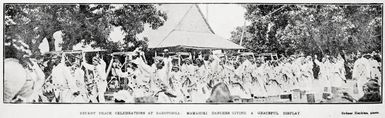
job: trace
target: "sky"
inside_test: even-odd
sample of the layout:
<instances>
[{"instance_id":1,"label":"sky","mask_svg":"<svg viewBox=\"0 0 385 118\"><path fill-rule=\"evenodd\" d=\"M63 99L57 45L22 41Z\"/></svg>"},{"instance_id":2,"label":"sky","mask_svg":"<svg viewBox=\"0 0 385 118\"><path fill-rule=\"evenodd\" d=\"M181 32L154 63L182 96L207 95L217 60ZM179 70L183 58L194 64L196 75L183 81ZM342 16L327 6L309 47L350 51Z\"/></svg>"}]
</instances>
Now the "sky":
<instances>
[{"instance_id":1,"label":"sky","mask_svg":"<svg viewBox=\"0 0 385 118\"><path fill-rule=\"evenodd\" d=\"M244 20L244 13L247 11L241 5L237 4L201 4L199 6L205 17L207 16L206 13L206 9L208 8L208 19L209 24L216 34L223 37L223 38L228 39L231 37L231 32L238 26L243 26L245 21Z\"/></svg>"},{"instance_id":2,"label":"sky","mask_svg":"<svg viewBox=\"0 0 385 118\"><path fill-rule=\"evenodd\" d=\"M231 36L231 32L238 26L243 26L245 21L244 20L244 14L246 11L241 5L237 4L200 4L199 7L206 18L208 15L208 22L212 29L214 30L215 34L220 36L228 40ZM114 41L118 41L123 39L124 38L124 34L123 33L120 29L120 27L116 27L111 30L113 30L110 35L110 39ZM55 45L56 43L56 50L60 50L61 49L58 44L63 41L61 37L62 33L61 32L57 32L53 35L56 40ZM41 53L48 52L48 43L45 39L40 46ZM83 49L85 48L80 45L76 45L73 50L79 49ZM86 48L91 48L88 46L86 46Z\"/></svg>"}]
</instances>

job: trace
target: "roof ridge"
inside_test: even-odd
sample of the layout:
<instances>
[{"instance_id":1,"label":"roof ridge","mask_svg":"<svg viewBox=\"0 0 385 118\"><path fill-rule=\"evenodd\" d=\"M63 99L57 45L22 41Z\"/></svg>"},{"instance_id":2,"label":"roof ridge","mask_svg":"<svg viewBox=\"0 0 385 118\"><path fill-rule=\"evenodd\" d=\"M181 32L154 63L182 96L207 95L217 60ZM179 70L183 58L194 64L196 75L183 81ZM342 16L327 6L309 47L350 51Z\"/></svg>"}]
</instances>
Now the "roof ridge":
<instances>
[{"instance_id":1,"label":"roof ridge","mask_svg":"<svg viewBox=\"0 0 385 118\"><path fill-rule=\"evenodd\" d=\"M212 33L215 34L213 30L209 24L207 20L203 15L202 11L201 10L198 6L199 5L195 4L195 8L196 6L201 16L204 20L204 21Z\"/></svg>"},{"instance_id":2,"label":"roof ridge","mask_svg":"<svg viewBox=\"0 0 385 118\"><path fill-rule=\"evenodd\" d=\"M192 9L193 5L190 6L190 7L181 19L178 23L179 24L175 25L175 27L162 39L163 40L159 42L156 46L158 46L162 43L163 43L165 39L167 39L170 34L175 31L177 27L181 24L183 20L187 15L190 11Z\"/></svg>"},{"instance_id":3,"label":"roof ridge","mask_svg":"<svg viewBox=\"0 0 385 118\"><path fill-rule=\"evenodd\" d=\"M177 27L179 27L184 20L187 15L191 10L193 6L192 4L189 9L188 9L184 15L180 20L176 26L172 29L172 31L177 29Z\"/></svg>"}]
</instances>

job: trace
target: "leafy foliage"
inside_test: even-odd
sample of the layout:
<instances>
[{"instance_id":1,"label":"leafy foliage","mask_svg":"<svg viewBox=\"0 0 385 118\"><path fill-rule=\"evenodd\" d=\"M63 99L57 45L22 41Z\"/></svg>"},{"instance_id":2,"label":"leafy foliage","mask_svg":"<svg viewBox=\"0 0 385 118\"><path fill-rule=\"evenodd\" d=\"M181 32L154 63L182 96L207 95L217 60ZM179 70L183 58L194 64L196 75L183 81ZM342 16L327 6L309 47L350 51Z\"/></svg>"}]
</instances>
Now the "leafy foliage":
<instances>
[{"instance_id":1,"label":"leafy foliage","mask_svg":"<svg viewBox=\"0 0 385 118\"><path fill-rule=\"evenodd\" d=\"M245 27L245 32L243 36L243 46L257 52L275 52L287 55L293 54L297 52L303 52L306 54L327 54L336 55L342 52L351 53L357 51L366 52L377 51L381 51L382 15L382 6L377 4L365 5L261 5L249 4L243 6L246 10L245 17L251 24ZM237 27L232 33L231 40L236 43L239 43L242 36L242 31L243 27Z\"/></svg>"},{"instance_id":2,"label":"leafy foliage","mask_svg":"<svg viewBox=\"0 0 385 118\"><path fill-rule=\"evenodd\" d=\"M71 50L73 46L81 42L85 44L92 44L91 46L114 50L122 49L130 49L133 47L120 47L130 44L142 44L133 46L146 46L144 39L137 39L135 35L143 32L145 24L149 24L151 28L155 29L163 25L167 18L166 14L158 10L155 5L147 4L125 4L120 7L115 7L119 5L102 4L98 5L88 4L58 5L22 4L6 4L5 12L6 20L5 29L6 42L12 42L13 39L21 40L27 44L28 44L33 54L39 54L39 44L46 38L49 43L49 51L55 51L55 39L53 38L53 34L58 31L63 31L63 42L61 45L63 50ZM113 26L121 27L125 34L124 42L120 43L113 42L108 39L110 33Z\"/></svg>"}]
</instances>

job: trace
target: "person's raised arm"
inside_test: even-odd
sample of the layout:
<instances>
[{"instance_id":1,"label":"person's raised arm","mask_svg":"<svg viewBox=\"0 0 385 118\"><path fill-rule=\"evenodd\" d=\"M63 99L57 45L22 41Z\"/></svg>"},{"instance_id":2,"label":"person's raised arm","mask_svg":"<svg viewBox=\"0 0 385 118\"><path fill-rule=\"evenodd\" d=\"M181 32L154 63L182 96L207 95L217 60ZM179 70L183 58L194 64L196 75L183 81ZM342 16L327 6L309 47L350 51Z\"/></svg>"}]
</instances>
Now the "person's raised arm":
<instances>
[{"instance_id":1,"label":"person's raised arm","mask_svg":"<svg viewBox=\"0 0 385 118\"><path fill-rule=\"evenodd\" d=\"M156 70L152 68L148 65L146 64L145 64L141 58L140 57L136 59L131 61L133 63L137 65L139 67L137 68L147 73L149 73L149 74L154 72Z\"/></svg>"}]
</instances>

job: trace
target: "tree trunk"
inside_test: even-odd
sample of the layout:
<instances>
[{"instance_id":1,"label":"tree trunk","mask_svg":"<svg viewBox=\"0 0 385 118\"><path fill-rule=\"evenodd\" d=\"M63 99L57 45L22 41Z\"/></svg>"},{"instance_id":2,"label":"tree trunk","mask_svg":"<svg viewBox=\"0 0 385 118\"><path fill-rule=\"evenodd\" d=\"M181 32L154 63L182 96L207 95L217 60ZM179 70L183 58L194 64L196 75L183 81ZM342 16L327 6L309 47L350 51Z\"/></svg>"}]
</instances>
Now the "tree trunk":
<instances>
[{"instance_id":1,"label":"tree trunk","mask_svg":"<svg viewBox=\"0 0 385 118\"><path fill-rule=\"evenodd\" d=\"M31 45L30 50L31 48L32 55L40 55L41 54L40 51L39 47L43 39L36 39L36 42L35 43Z\"/></svg>"},{"instance_id":2,"label":"tree trunk","mask_svg":"<svg viewBox=\"0 0 385 118\"><path fill-rule=\"evenodd\" d=\"M32 54L35 55L40 55L40 51L39 47L42 42L44 39L45 38L47 39L49 46L49 51L55 51L55 38L54 40L53 35L56 31L57 30L53 30L48 33L42 33L38 39L36 39L36 42L30 47L31 49Z\"/></svg>"},{"instance_id":3,"label":"tree trunk","mask_svg":"<svg viewBox=\"0 0 385 118\"><path fill-rule=\"evenodd\" d=\"M39 38L35 39L37 41L35 42L30 45L30 49L32 54L32 56L41 55L39 47L45 36L44 35L40 35Z\"/></svg>"},{"instance_id":4,"label":"tree trunk","mask_svg":"<svg viewBox=\"0 0 385 118\"><path fill-rule=\"evenodd\" d=\"M49 51L55 51L55 39L53 37L53 33L51 34L46 37L48 42L49 47Z\"/></svg>"}]
</instances>

